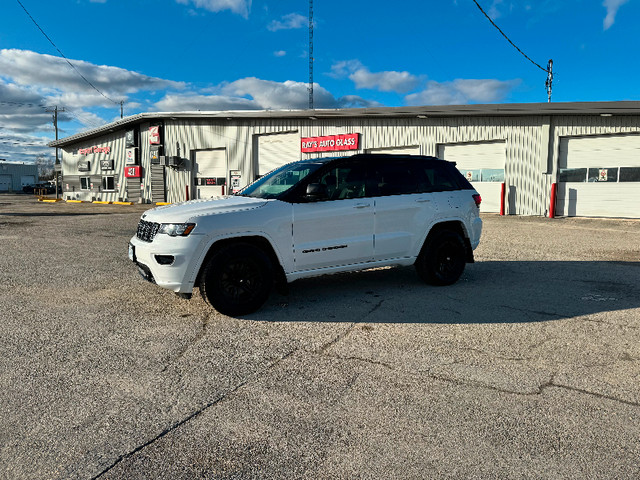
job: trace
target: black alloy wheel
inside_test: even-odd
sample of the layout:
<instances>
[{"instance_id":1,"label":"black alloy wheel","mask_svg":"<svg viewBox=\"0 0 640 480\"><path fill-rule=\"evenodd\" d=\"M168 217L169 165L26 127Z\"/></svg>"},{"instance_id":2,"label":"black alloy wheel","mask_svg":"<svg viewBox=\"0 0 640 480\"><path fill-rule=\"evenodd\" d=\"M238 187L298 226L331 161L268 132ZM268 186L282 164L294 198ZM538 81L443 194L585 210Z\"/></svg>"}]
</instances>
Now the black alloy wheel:
<instances>
[{"instance_id":1,"label":"black alloy wheel","mask_svg":"<svg viewBox=\"0 0 640 480\"><path fill-rule=\"evenodd\" d=\"M456 232L451 230L440 230L430 235L425 243L421 252L416 261L415 266L418 273L422 280L430 284L440 286L450 285L456 282L460 277L464 271L466 260L466 246L464 241L460 235Z\"/></svg>"},{"instance_id":2,"label":"black alloy wheel","mask_svg":"<svg viewBox=\"0 0 640 480\"><path fill-rule=\"evenodd\" d=\"M206 266L201 280L200 289L203 296L218 312L231 316L244 315L255 312L262 306L269 296L273 283L272 265L268 256L261 250L253 245L243 243L225 247L213 255Z\"/></svg>"}]
</instances>

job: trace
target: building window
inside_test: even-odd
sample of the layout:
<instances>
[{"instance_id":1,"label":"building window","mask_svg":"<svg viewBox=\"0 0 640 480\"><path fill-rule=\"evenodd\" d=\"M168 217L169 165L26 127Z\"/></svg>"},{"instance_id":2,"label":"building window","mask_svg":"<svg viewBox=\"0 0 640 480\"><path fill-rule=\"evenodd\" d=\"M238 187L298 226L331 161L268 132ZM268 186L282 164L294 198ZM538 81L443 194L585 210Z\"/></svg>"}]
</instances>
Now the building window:
<instances>
[{"instance_id":1,"label":"building window","mask_svg":"<svg viewBox=\"0 0 640 480\"><path fill-rule=\"evenodd\" d=\"M90 190L91 186L90 177L80 177L80 186L81 190Z\"/></svg>"},{"instance_id":2,"label":"building window","mask_svg":"<svg viewBox=\"0 0 640 480\"><path fill-rule=\"evenodd\" d=\"M103 176L102 179L102 191L111 191L115 190L115 185L114 176Z\"/></svg>"}]
</instances>

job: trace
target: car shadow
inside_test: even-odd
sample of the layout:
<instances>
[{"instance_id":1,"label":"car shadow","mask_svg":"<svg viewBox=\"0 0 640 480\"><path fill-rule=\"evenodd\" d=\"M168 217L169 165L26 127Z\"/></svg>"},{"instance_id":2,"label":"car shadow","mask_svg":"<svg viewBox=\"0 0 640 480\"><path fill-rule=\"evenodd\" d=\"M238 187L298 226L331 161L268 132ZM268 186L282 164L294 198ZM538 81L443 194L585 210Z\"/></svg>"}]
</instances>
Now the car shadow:
<instances>
[{"instance_id":1,"label":"car shadow","mask_svg":"<svg viewBox=\"0 0 640 480\"><path fill-rule=\"evenodd\" d=\"M640 262L572 261L486 261L468 265L462 277L456 284L445 287L435 287L421 283L412 267L379 269L349 274L341 274L300 280L289 285L289 294L284 296L274 293L262 310L242 318L270 322L349 322L394 323L440 323L451 324L540 322L640 308Z\"/></svg>"}]
</instances>

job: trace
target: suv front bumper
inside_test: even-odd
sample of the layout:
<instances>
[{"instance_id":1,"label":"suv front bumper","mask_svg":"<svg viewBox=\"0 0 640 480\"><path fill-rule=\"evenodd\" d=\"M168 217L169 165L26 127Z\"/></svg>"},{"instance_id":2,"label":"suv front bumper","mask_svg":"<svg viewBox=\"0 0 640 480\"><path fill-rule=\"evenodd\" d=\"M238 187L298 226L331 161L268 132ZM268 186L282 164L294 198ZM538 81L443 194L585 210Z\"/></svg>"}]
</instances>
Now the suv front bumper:
<instances>
[{"instance_id":1,"label":"suv front bumper","mask_svg":"<svg viewBox=\"0 0 640 480\"><path fill-rule=\"evenodd\" d=\"M129 259L136 265L141 276L146 280L156 284L161 287L179 293L191 293L194 287L195 279L197 275L196 262L199 257L200 247L203 237L199 235L192 234L187 237L172 237L163 234L155 235L153 242L145 242L137 238L137 236L132 237L129 243ZM166 263L168 258L172 258L171 263Z\"/></svg>"}]
</instances>

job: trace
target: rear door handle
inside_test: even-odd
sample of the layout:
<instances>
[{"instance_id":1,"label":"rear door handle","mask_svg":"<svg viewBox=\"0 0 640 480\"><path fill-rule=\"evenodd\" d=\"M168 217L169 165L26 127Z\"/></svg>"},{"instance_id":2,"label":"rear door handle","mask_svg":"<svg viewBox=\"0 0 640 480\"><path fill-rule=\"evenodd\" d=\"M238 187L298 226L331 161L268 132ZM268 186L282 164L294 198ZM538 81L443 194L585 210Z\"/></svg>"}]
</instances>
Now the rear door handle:
<instances>
[{"instance_id":1,"label":"rear door handle","mask_svg":"<svg viewBox=\"0 0 640 480\"><path fill-rule=\"evenodd\" d=\"M431 202L431 199L427 198L420 198L415 201L418 203L426 203Z\"/></svg>"}]
</instances>

